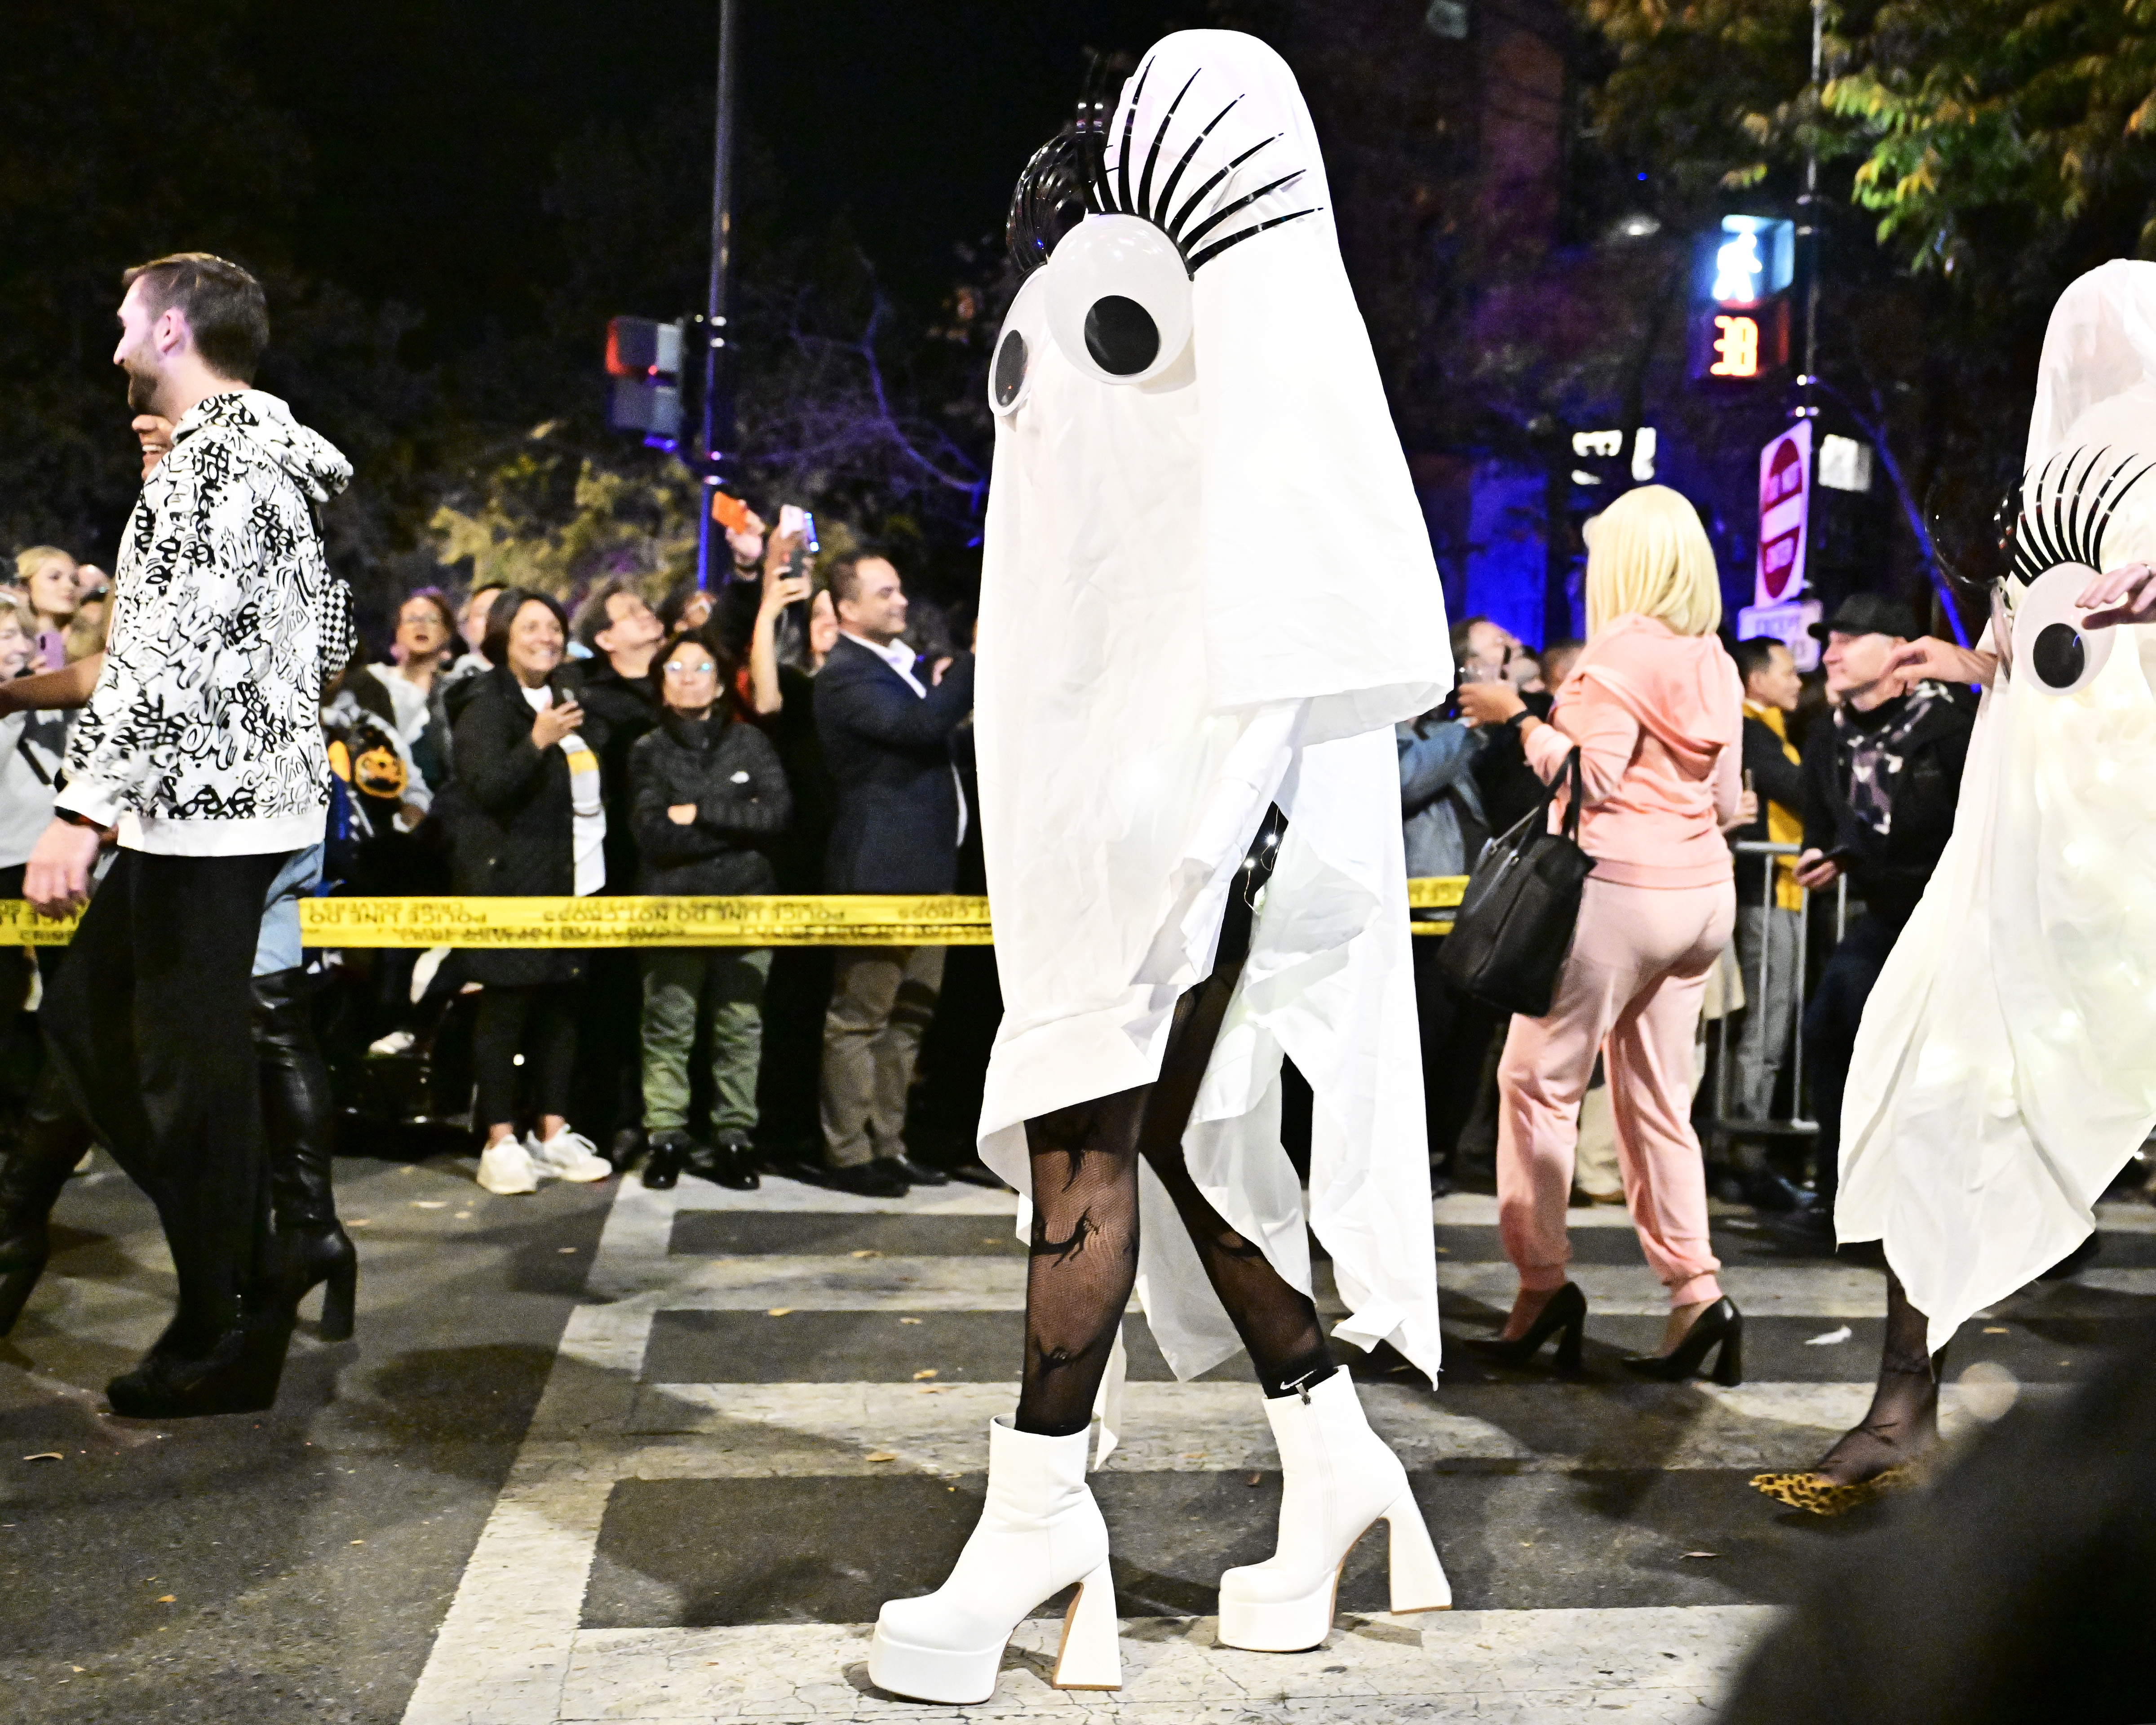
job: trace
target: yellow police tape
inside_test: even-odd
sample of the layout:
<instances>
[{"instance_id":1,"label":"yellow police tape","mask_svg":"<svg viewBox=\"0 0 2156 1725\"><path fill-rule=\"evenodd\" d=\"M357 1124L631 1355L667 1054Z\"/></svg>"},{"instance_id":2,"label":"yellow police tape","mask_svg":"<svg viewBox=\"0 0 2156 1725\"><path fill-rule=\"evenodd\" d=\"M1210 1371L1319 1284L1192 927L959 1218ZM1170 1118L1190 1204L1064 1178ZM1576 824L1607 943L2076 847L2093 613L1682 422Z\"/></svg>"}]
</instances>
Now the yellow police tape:
<instances>
[{"instance_id":1,"label":"yellow police tape","mask_svg":"<svg viewBox=\"0 0 2156 1725\"><path fill-rule=\"evenodd\" d=\"M988 901L981 896L839 895L713 897L598 895L583 897L326 897L303 899L299 906L303 941L311 947L588 948L710 947L992 945ZM74 932L76 919L45 920L21 901L0 900L0 945L64 945ZM1458 905L1466 877L1437 877L1409 881L1411 907L1443 910ZM1417 933L1443 932L1448 919L1414 922Z\"/></svg>"}]
</instances>

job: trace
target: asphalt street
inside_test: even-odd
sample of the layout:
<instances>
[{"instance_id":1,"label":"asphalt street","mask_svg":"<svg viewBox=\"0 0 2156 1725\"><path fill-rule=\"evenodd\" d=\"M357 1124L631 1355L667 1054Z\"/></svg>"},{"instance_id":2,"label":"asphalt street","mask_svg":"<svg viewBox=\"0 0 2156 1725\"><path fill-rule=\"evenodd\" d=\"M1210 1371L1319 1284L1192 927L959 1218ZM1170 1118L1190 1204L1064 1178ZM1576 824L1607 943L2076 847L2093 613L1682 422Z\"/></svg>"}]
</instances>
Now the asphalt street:
<instances>
[{"instance_id":1,"label":"asphalt street","mask_svg":"<svg viewBox=\"0 0 2156 1725\"><path fill-rule=\"evenodd\" d=\"M978 1512L986 1419L1011 1403L1024 1273L1007 1194L956 1185L877 1203L773 1178L759 1194L549 1183L534 1197L492 1198L470 1183L469 1155L340 1163L341 1208L363 1254L357 1339L326 1345L304 1327L274 1414L151 1426L101 1413L99 1389L162 1324L171 1281L148 1206L107 1164L70 1183L53 1266L0 1360L0 1714L23 1722L544 1722L593 1719L884 1719L924 1713L866 1685L865 1635L881 1599L935 1586ZM1635 1719L1704 1721L1753 1637L1810 1574L1881 1533L1891 1507L1828 1522L1780 1511L1747 1487L1751 1471L1804 1463L1861 1411L1880 1332L1876 1271L1781 1255L1741 1210L1717 1218L1729 1290L1748 1314L1747 1384L1732 1390L1635 1382L1614 1362L1659 1334L1658 1296L1621 1213L1576 1212L1577 1275L1594 1303L1586 1378L1486 1367L1455 1348L1437 1392L1386 1353L1354 1363L1373 1421L1403 1452L1453 1582L1458 1609L1440 1618L1384 1617L1381 1542L1366 1541L1343 1576L1336 1635L1308 1656L1230 1655L1205 1627L1219 1569L1265 1553L1280 1476L1255 1393L1238 1361L1178 1385L1134 1312L1126 1445L1094 1479L1115 1543L1126 1688L1076 1699L1045 1686L1056 1612L1021 1630L988 1717L1266 1718L1568 1718L1615 1707ZM1957 1343L1949 1420L1957 1430L2086 1373L2100 1344L2153 1307L2156 1211L2117 1211L2092 1271L2006 1301ZM1451 1335L1487 1334L1510 1291L1489 1199L1461 1194L1437 1206L1440 1284Z\"/></svg>"}]
</instances>

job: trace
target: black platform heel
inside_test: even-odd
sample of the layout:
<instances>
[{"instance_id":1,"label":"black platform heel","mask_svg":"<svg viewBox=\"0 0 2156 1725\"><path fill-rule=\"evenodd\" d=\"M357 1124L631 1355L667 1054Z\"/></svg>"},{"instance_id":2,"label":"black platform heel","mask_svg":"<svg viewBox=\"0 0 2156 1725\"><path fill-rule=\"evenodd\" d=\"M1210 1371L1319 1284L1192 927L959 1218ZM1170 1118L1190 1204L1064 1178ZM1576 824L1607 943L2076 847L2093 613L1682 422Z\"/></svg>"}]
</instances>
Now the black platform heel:
<instances>
[{"instance_id":1,"label":"black platform heel","mask_svg":"<svg viewBox=\"0 0 2156 1725\"><path fill-rule=\"evenodd\" d=\"M1525 1334L1517 1339L1470 1338L1464 1345L1476 1355L1505 1365L1519 1366L1529 1362L1553 1332L1559 1337L1554 1359L1558 1372L1569 1374L1580 1373L1587 1303L1578 1285L1568 1281L1555 1292Z\"/></svg>"},{"instance_id":2,"label":"black platform heel","mask_svg":"<svg viewBox=\"0 0 2156 1725\"><path fill-rule=\"evenodd\" d=\"M326 1340L348 1340L353 1333L357 1254L336 1213L332 1178L333 1096L312 1029L311 988L303 969L295 968L253 978L252 1025L259 1076L270 1183L276 1227L271 1243L272 1287L286 1308L295 1309L315 1286L325 1286L320 1333Z\"/></svg>"},{"instance_id":3,"label":"black platform heel","mask_svg":"<svg viewBox=\"0 0 2156 1725\"><path fill-rule=\"evenodd\" d=\"M1665 1382L1683 1381L1697 1373L1708 1352L1718 1349L1711 1378L1719 1387L1734 1388L1743 1382L1742 1350L1743 1317L1726 1296L1700 1314L1677 1346L1667 1354L1626 1355L1621 1362L1626 1368L1642 1377Z\"/></svg>"},{"instance_id":4,"label":"black platform heel","mask_svg":"<svg viewBox=\"0 0 2156 1725\"><path fill-rule=\"evenodd\" d=\"M162 1342L137 1367L109 1382L105 1394L115 1414L126 1418L159 1420L266 1411L275 1405L293 1325L292 1307L275 1296L248 1310L216 1338L205 1355L187 1358L166 1350Z\"/></svg>"},{"instance_id":5,"label":"black platform heel","mask_svg":"<svg viewBox=\"0 0 2156 1725\"><path fill-rule=\"evenodd\" d=\"M38 1095L18 1135L0 1158L0 1337L10 1332L46 1268L49 1252L48 1219L72 1170L91 1144L90 1133L70 1116L60 1113L50 1080L41 1078Z\"/></svg>"}]
</instances>

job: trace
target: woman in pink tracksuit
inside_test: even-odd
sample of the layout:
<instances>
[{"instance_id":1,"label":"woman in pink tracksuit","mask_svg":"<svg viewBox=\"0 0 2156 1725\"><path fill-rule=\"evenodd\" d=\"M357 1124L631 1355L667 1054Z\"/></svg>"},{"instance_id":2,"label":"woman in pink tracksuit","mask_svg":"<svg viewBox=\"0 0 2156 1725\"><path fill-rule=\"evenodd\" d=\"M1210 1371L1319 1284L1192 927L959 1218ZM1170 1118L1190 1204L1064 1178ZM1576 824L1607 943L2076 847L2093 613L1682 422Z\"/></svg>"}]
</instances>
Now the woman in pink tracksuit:
<instances>
[{"instance_id":1,"label":"woman in pink tracksuit","mask_svg":"<svg viewBox=\"0 0 2156 1725\"><path fill-rule=\"evenodd\" d=\"M1643 1376L1687 1377L1717 1348L1716 1381L1741 1380L1741 1317L1716 1281L1701 1147L1690 1124L1694 1036L1707 977L1731 936L1736 903L1725 830L1743 820L1741 681L1715 634L1722 610L1712 553L1693 507L1675 491L1651 485L1629 492L1589 526L1589 644L1558 696L1551 724L1533 719L1505 684L1467 685L1460 691L1461 713L1478 724L1510 723L1521 729L1526 757L1545 782L1555 781L1577 750L1585 802L1579 841L1597 862L1585 884L1577 931L1548 1016L1513 1018L1499 1069L1498 1199L1501 1240L1521 1287L1502 1334L1479 1350L1517 1363L1557 1335L1560 1367L1577 1368L1586 1311L1584 1296L1566 1275L1570 1255L1565 1224L1581 1101L1599 1050L1604 1051L1626 1197L1648 1264L1667 1290L1672 1310L1661 1353L1625 1359Z\"/></svg>"}]
</instances>

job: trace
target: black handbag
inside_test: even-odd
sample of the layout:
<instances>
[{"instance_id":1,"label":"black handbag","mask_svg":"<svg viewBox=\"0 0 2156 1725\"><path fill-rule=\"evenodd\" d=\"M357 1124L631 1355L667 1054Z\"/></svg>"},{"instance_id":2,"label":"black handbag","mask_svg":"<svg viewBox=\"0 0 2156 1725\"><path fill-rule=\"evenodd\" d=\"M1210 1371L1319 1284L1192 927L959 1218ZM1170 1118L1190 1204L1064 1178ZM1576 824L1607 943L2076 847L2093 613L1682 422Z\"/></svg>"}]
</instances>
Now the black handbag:
<instances>
[{"instance_id":1,"label":"black handbag","mask_svg":"<svg viewBox=\"0 0 2156 1725\"><path fill-rule=\"evenodd\" d=\"M1473 869L1439 958L1439 973L1452 988L1492 1008L1537 1018L1547 1014L1575 932L1584 885L1595 862L1577 843L1583 803L1578 754L1576 747L1537 808L1486 845ZM1548 811L1552 799L1568 787L1570 796L1560 833L1548 830Z\"/></svg>"}]
</instances>

